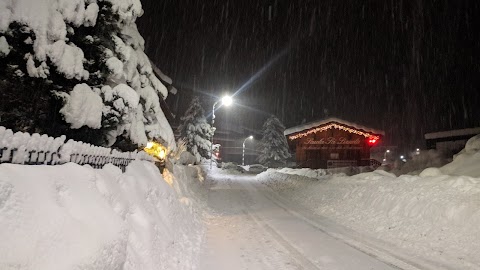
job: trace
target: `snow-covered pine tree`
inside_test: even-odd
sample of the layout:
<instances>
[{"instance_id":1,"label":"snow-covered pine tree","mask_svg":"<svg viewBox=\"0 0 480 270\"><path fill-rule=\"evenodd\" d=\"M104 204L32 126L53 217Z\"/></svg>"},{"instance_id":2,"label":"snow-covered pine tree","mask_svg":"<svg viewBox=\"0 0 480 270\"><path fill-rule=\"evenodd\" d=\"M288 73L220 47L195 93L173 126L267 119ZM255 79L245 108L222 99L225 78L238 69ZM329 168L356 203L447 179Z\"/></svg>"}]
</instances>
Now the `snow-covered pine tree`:
<instances>
[{"instance_id":1,"label":"snow-covered pine tree","mask_svg":"<svg viewBox=\"0 0 480 270\"><path fill-rule=\"evenodd\" d=\"M286 138L284 135L285 127L278 118L272 115L265 122L263 126L263 135L261 143L261 153L259 156L259 162L267 166L271 167L275 167L285 165L287 159L291 157L291 156Z\"/></svg>"},{"instance_id":2,"label":"snow-covered pine tree","mask_svg":"<svg viewBox=\"0 0 480 270\"><path fill-rule=\"evenodd\" d=\"M181 137L186 139L187 150L196 157L198 163L204 158L206 159L210 158L211 144L211 138L214 134L215 128L208 123L204 114L204 110L201 105L198 97L192 98L192 100L185 114L181 119L181 123L178 128Z\"/></svg>"},{"instance_id":3,"label":"snow-covered pine tree","mask_svg":"<svg viewBox=\"0 0 480 270\"><path fill-rule=\"evenodd\" d=\"M27 66L32 61L27 60L28 56L33 54L33 40L36 34L24 23L13 21L5 28L0 27L0 101L0 118L2 125L10 128L15 131L34 132L43 132L45 131L41 128L50 114L50 102L51 96L49 92L52 87L52 83L43 78L47 76L48 70L36 77L32 77L28 75Z\"/></svg>"},{"instance_id":4,"label":"snow-covered pine tree","mask_svg":"<svg viewBox=\"0 0 480 270\"><path fill-rule=\"evenodd\" d=\"M120 137L131 146L144 145L150 140L158 140L173 148L175 144L172 130L161 109L159 99L167 97L168 92L166 88L154 75L150 62L144 51L144 41L137 29L135 21L143 12L140 0L77 0L67 5L61 0L17 0L15 5L11 6L8 1L0 1L1 18L0 23L0 91L0 98L5 101L0 106L0 116L3 124L15 130L32 131L50 134L54 136L64 134L71 138L105 146L112 146Z\"/></svg>"}]
</instances>

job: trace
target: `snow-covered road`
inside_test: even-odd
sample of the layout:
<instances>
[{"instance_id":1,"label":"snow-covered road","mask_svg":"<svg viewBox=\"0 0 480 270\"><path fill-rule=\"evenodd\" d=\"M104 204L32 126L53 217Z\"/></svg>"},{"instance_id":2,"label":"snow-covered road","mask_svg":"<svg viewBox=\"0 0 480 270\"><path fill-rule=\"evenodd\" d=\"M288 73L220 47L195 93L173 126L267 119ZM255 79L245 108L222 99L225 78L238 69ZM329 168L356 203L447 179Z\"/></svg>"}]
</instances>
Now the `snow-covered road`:
<instances>
[{"instance_id":1,"label":"snow-covered road","mask_svg":"<svg viewBox=\"0 0 480 270\"><path fill-rule=\"evenodd\" d=\"M323 222L305 214L298 207L279 200L269 188L256 181L254 177L249 175L235 176L217 174L210 177L210 191L208 197L208 205L212 209L207 221L207 236L200 259L200 269L419 269L413 265L381 252L372 249L366 245L344 237L339 228L334 224Z\"/></svg>"}]
</instances>

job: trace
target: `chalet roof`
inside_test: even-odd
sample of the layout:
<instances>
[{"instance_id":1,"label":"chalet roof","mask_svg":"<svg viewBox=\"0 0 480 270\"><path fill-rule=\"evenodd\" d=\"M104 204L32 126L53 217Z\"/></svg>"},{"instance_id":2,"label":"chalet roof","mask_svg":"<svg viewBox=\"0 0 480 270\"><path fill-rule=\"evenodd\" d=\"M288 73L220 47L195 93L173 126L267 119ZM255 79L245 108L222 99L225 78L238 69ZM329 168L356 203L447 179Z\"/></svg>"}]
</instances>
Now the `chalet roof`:
<instances>
[{"instance_id":1,"label":"chalet roof","mask_svg":"<svg viewBox=\"0 0 480 270\"><path fill-rule=\"evenodd\" d=\"M332 117L325 119L311 122L296 126L289 128L284 131L284 135L288 135L311 129L320 126L325 125L331 123L337 123L343 125L369 133L380 135L385 135L384 131L370 128L351 122L347 121L337 118Z\"/></svg>"},{"instance_id":2,"label":"chalet roof","mask_svg":"<svg viewBox=\"0 0 480 270\"><path fill-rule=\"evenodd\" d=\"M480 134L480 127L475 127L477 128L472 128L453 130L445 131L430 133L425 134L425 139L437 139L441 138L458 137L464 136L475 135Z\"/></svg>"}]
</instances>

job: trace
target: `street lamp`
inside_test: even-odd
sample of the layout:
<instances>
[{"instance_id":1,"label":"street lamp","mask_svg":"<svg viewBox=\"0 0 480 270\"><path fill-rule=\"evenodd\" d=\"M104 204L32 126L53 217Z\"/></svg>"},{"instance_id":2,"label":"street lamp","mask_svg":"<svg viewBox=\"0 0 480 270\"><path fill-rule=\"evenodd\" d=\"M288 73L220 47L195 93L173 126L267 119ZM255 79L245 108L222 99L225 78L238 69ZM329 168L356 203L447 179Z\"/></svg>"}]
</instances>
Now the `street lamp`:
<instances>
[{"instance_id":1,"label":"street lamp","mask_svg":"<svg viewBox=\"0 0 480 270\"><path fill-rule=\"evenodd\" d=\"M233 102L233 100L231 96L224 96L221 100L222 104L226 106L230 106Z\"/></svg>"},{"instance_id":2,"label":"street lamp","mask_svg":"<svg viewBox=\"0 0 480 270\"><path fill-rule=\"evenodd\" d=\"M245 146L246 140L251 139L253 139L253 137L251 134L249 137L245 138L244 142L243 140L242 155L242 166L245 166Z\"/></svg>"},{"instance_id":3,"label":"street lamp","mask_svg":"<svg viewBox=\"0 0 480 270\"><path fill-rule=\"evenodd\" d=\"M390 151L391 150L387 149L384 154L384 157L383 161L386 165L387 157L387 153L390 153Z\"/></svg>"},{"instance_id":4,"label":"street lamp","mask_svg":"<svg viewBox=\"0 0 480 270\"><path fill-rule=\"evenodd\" d=\"M227 95L222 98L222 99L217 101L213 104L212 111L212 118L211 125L212 129L214 127L215 115L215 108L218 103L221 102L221 104L228 107L229 106L233 103L233 98ZM211 140L211 156L210 169L212 168L213 156L213 135L212 133Z\"/></svg>"}]
</instances>

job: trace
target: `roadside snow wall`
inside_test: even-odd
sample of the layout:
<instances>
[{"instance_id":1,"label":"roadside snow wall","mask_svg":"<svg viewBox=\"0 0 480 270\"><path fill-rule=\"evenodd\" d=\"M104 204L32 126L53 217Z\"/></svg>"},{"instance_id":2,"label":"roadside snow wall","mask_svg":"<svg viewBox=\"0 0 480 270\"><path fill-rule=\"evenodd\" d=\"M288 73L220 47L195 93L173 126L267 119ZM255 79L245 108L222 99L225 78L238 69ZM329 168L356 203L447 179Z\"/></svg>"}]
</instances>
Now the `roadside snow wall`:
<instances>
[{"instance_id":1,"label":"roadside snow wall","mask_svg":"<svg viewBox=\"0 0 480 270\"><path fill-rule=\"evenodd\" d=\"M41 269L57 270L64 269L86 269L90 270L129 269L190 269L194 268L200 242L203 235L194 198L186 199L183 194L178 194L173 186L183 181L166 172L172 187L168 184L155 166L148 162L140 161L132 161L124 174L116 167L108 163L102 170L95 170L90 167L69 163L57 166L30 166L11 164L0 164L0 269L32 270ZM191 181L195 181L195 174L188 174ZM186 168L176 167L181 172Z\"/></svg>"},{"instance_id":2,"label":"roadside snow wall","mask_svg":"<svg viewBox=\"0 0 480 270\"><path fill-rule=\"evenodd\" d=\"M468 176L480 178L480 134L474 137L473 137L468 140L464 149L456 155L454 156L454 160L450 163L444 166L440 169L442 173L452 175L468 175Z\"/></svg>"},{"instance_id":3,"label":"roadside snow wall","mask_svg":"<svg viewBox=\"0 0 480 270\"><path fill-rule=\"evenodd\" d=\"M428 168L419 175L404 175L397 177L393 174L379 170L352 176L338 175L323 175L313 170L303 169L296 172L294 169L270 170L258 175L257 179L263 182L277 192L279 197L302 206L318 215L331 219L362 234L387 242L394 246L410 252L421 258L426 258L444 265L448 265L453 269L480 269L480 187L480 167L480 135L468 142L465 149L456 156L453 162L441 168Z\"/></svg>"}]
</instances>

